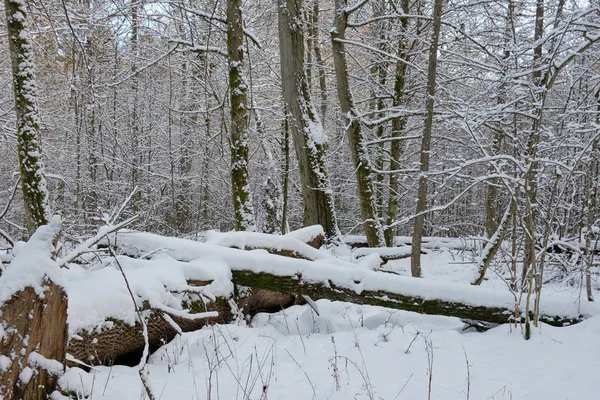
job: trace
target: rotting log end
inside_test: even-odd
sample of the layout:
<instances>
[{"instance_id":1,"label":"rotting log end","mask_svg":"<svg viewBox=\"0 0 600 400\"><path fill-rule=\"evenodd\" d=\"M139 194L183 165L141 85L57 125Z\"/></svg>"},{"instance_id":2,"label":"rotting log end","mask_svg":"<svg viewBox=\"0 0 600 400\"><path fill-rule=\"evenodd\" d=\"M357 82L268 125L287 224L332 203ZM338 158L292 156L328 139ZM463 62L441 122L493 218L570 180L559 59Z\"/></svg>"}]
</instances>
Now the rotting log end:
<instances>
[{"instance_id":1,"label":"rotting log end","mask_svg":"<svg viewBox=\"0 0 600 400\"><path fill-rule=\"evenodd\" d=\"M62 287L45 278L43 284L47 287L42 298L38 295L33 287L27 287L16 294L0 308L1 320L4 336L0 343L0 356L5 357L10 360L10 367L0 371L0 398L9 399L41 400L48 398L50 393L56 388L56 370L46 371L46 364L60 365L64 368L67 340L67 296ZM48 360L56 360L41 364L36 361L36 357L30 357L34 352Z\"/></svg>"}]
</instances>

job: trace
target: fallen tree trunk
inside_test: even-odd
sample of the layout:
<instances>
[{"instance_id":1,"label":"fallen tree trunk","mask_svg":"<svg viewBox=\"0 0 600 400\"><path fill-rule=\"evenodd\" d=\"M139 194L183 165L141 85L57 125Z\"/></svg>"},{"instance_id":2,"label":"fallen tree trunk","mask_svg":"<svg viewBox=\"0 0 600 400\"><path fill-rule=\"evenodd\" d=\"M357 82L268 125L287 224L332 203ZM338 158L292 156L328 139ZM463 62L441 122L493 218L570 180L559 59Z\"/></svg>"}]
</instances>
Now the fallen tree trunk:
<instances>
[{"instance_id":1,"label":"fallen tree trunk","mask_svg":"<svg viewBox=\"0 0 600 400\"><path fill-rule=\"evenodd\" d=\"M118 359L131 355L132 365L137 365L145 344L141 325L138 321L133 325L127 324L119 320L110 319L104 322L102 329L78 332L70 340L67 347L67 353L76 360L89 365L111 365L115 363L127 363L127 361L122 362ZM188 305L191 313L218 312L217 316L207 318L191 319L171 314L162 310L148 308L143 312L146 316L146 322L148 329L148 341L151 348L155 348L170 341L179 333L177 327L183 332L189 332L197 330L209 324L230 322L232 318L231 309L226 298L217 298L216 300L205 305L199 301L192 303ZM170 318L175 324L170 323Z\"/></svg>"},{"instance_id":2,"label":"fallen tree trunk","mask_svg":"<svg viewBox=\"0 0 600 400\"><path fill-rule=\"evenodd\" d=\"M312 261L326 257L323 253L319 252L315 246L324 239L314 232L317 229L297 232L295 231L285 235L275 235L255 232L243 231L235 231L223 233L217 232L211 233L208 237L206 242L207 244L239 249L244 250L264 250L271 254L300 259L312 260ZM322 229L320 226L315 226Z\"/></svg>"},{"instance_id":3,"label":"fallen tree trunk","mask_svg":"<svg viewBox=\"0 0 600 400\"><path fill-rule=\"evenodd\" d=\"M260 289L307 295L314 299L327 298L333 300L375 305L427 314L441 315L494 323L510 322L517 304L520 310L526 309L509 290L490 289L463 284L393 275L350 266L346 263L342 265L336 265L327 260L312 261L283 257L275 255L214 246L182 239L170 238L144 233L128 232L118 235L117 243L124 251L147 252L159 248L168 248L167 254L180 261L190 261L204 258L215 257L226 262L232 270L232 279L235 284ZM577 323L591 315L600 314L600 305L595 303L579 302L566 296L556 295L543 297L540 312L540 320L555 326Z\"/></svg>"},{"instance_id":4,"label":"fallen tree trunk","mask_svg":"<svg viewBox=\"0 0 600 400\"><path fill-rule=\"evenodd\" d=\"M514 313L506 306L477 306L450 300L438 299L427 299L417 296L405 295L382 290L364 290L359 293L355 289L338 286L330 280L323 282L307 282L302 280L301 274L285 276L264 272L257 273L249 270L233 270L233 283L250 287L302 295L307 295L314 299L324 299L379 306L425 314L447 316L496 324L510 322L513 318ZM539 320L553 326L562 326L577 323L586 318L582 315L572 316L548 315L542 315Z\"/></svg>"}]
</instances>

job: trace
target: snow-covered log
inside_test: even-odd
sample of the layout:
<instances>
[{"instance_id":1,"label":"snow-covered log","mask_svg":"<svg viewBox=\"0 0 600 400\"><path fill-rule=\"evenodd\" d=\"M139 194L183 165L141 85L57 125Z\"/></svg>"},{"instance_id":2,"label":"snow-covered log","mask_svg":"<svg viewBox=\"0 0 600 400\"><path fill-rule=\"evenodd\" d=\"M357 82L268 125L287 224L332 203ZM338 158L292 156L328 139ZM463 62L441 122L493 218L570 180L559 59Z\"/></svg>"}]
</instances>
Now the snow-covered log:
<instances>
[{"instance_id":1,"label":"snow-covered log","mask_svg":"<svg viewBox=\"0 0 600 400\"><path fill-rule=\"evenodd\" d=\"M64 270L69 298L68 318L70 339L67 351L75 359L87 364L107 364L124 355L141 351L145 344L140 318L144 319L148 328L148 341L152 347L172 339L177 333L197 330L209 323L230 322L231 310L228 300L233 292L229 267L218 260L206 258L201 262L179 262L157 250L150 257L134 258L121 255L107 258L101 263L90 267L86 270L72 263L69 270Z\"/></svg>"},{"instance_id":2,"label":"snow-covered log","mask_svg":"<svg viewBox=\"0 0 600 400\"><path fill-rule=\"evenodd\" d=\"M270 253L289 257L310 260L315 260L325 258L329 255L322 252L293 235L288 234L284 235L276 235L254 232L233 231L224 233L212 232L207 235L206 243L216 245L247 250L265 250ZM312 238L312 240L318 240L318 236ZM301 231L298 236L303 236Z\"/></svg>"},{"instance_id":3,"label":"snow-covered log","mask_svg":"<svg viewBox=\"0 0 600 400\"><path fill-rule=\"evenodd\" d=\"M261 289L308 295L314 299L324 298L364 304L371 304L421 313L450 316L494 323L503 323L511 320L518 300L509 290L490 289L463 284L393 275L354 266L349 263L333 263L334 258L311 261L278 256L262 251L245 251L144 233L130 232L119 234L116 244L126 251L147 252L157 248L167 249L169 256L181 261L189 261L201 259L218 259L225 262L232 271L232 279L235 284ZM575 301L567 296L556 294L542 297L540 316L541 321L557 326L576 323L591 315L600 314L600 304ZM524 310L524 304L519 304L519 309Z\"/></svg>"},{"instance_id":4,"label":"snow-covered log","mask_svg":"<svg viewBox=\"0 0 600 400\"><path fill-rule=\"evenodd\" d=\"M76 360L90 365L111 364L120 357L130 354L140 353L144 347L145 341L142 332L142 325L138 322L132 325L120 320L110 319L106 321L99 321L99 325L103 325L102 329L92 330L82 330L71 336L67 349L69 360ZM209 303L206 308L196 305L192 306L192 312L208 312L215 311L219 314L213 317L192 319L172 314L155 308L149 309L144 312L148 329L148 341L151 348L159 346L172 340L178 333L194 331L212 323L225 323L231 321L231 310L225 299L217 299L217 301ZM139 358L134 361L139 362Z\"/></svg>"},{"instance_id":5,"label":"snow-covered log","mask_svg":"<svg viewBox=\"0 0 600 400\"><path fill-rule=\"evenodd\" d=\"M295 230L288 233L283 236L295 238L307 244L312 247L317 249L321 247L325 240L325 233L323 227L320 225L312 225Z\"/></svg>"}]
</instances>

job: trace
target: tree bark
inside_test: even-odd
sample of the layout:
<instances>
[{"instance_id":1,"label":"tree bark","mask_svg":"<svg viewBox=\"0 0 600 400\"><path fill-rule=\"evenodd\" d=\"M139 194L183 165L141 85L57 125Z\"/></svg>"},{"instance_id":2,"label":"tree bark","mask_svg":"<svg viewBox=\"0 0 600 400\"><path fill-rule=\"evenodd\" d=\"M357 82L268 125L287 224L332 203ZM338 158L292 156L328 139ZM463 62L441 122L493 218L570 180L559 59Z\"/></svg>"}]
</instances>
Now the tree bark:
<instances>
[{"instance_id":1,"label":"tree bark","mask_svg":"<svg viewBox=\"0 0 600 400\"><path fill-rule=\"evenodd\" d=\"M71 338L67 348L68 353L76 359L92 365L111 365L118 358L130 353L141 352L145 344L145 340L142 332L143 328L139 322L133 325L129 325L117 320L111 320L109 326L99 330L77 332L75 336ZM217 311L219 315L215 317L196 319L188 319L172 315L168 315L178 326L183 333L197 330L211 323L226 323L231 321L232 317L228 299L218 298L214 301L205 305L199 301L189 304L190 312L197 313L211 311ZM179 331L165 319L166 312L152 309L146 322L148 329L148 340L150 346L159 346L172 340ZM200 286L210 282L201 282ZM106 321L98 321L99 325ZM136 364L140 358L136 357ZM191 285L195 282L187 282Z\"/></svg>"},{"instance_id":2,"label":"tree bark","mask_svg":"<svg viewBox=\"0 0 600 400\"><path fill-rule=\"evenodd\" d=\"M319 26L318 28L319 20L319 0L314 0L313 7L311 25L311 35L313 38L313 44L315 56L315 61L317 66L320 94L320 116L324 126L325 122L327 110L327 88L324 62L319 41Z\"/></svg>"},{"instance_id":3,"label":"tree bark","mask_svg":"<svg viewBox=\"0 0 600 400\"><path fill-rule=\"evenodd\" d=\"M333 239L339 236L333 195L326 166L326 139L322 125L311 99L304 66L304 35L302 25L302 7L301 0L278 0L278 7L279 43L281 74L284 104L286 109L289 113L289 127L298 159L304 206L303 219L303 224L307 226L319 224L323 226L328 239Z\"/></svg>"},{"instance_id":4,"label":"tree bark","mask_svg":"<svg viewBox=\"0 0 600 400\"><path fill-rule=\"evenodd\" d=\"M369 157L368 150L364 142L364 137L358 114L354 106L349 84L345 45L344 44L348 13L345 8L347 4L345 0L335 0L334 25L331 31L332 49L336 75L338 98L343 117L356 175L361 214L368 243L370 247L380 247L385 245L382 226L378 216L371 163Z\"/></svg>"},{"instance_id":5,"label":"tree bark","mask_svg":"<svg viewBox=\"0 0 600 400\"><path fill-rule=\"evenodd\" d=\"M14 295L12 299L4 304L0 310L2 317L5 334L4 340L0 341L0 355L15 355L8 370L0 374L0 397L4 399L14 399L39 400L46 399L56 386L56 377L36 362L34 352L53 362L64 365L68 335L66 322L67 316L67 297L63 289L50 280L46 280L44 284L47 288L42 296L38 295L33 287L27 287ZM33 375L29 381L24 381L26 368L30 368Z\"/></svg>"},{"instance_id":6,"label":"tree bark","mask_svg":"<svg viewBox=\"0 0 600 400\"><path fill-rule=\"evenodd\" d=\"M68 337L67 322L67 296L64 290L49 277L58 271L59 266L51 260L60 230L59 220L55 219L49 224L38 229L22 249L23 257L17 256L0 278L0 287L6 290L1 294L0 307L0 398L18 400L38 400L47 399L56 386L56 377L63 372ZM26 279L25 287L17 292L19 281ZM30 265L31 259L36 261L38 265ZM39 257L26 258L33 253ZM15 292L11 291L10 287L15 287Z\"/></svg>"},{"instance_id":7,"label":"tree bark","mask_svg":"<svg viewBox=\"0 0 600 400\"><path fill-rule=\"evenodd\" d=\"M405 134L406 128L407 118L403 116L397 116L392 119L392 129L391 136L393 140L390 145L390 159L389 196L387 208L387 226L391 225L397 220L398 208L399 173L394 171L399 170L401 166L400 159L404 152L404 145L401 139ZM407 67L407 63L403 61L408 59L408 25L409 21L407 16L402 16L400 19L403 37L399 40L399 47L398 56L401 60L397 60L395 76L394 87L393 108L402 107L405 103L405 94ZM393 246L393 241L395 234L395 228L387 228L384 233L387 247ZM409 0L402 0L402 9L405 14L409 13Z\"/></svg>"},{"instance_id":8,"label":"tree bark","mask_svg":"<svg viewBox=\"0 0 600 400\"><path fill-rule=\"evenodd\" d=\"M427 294L436 290L435 282L431 282L431 290L423 290L423 295L410 295L382 290L364 290L359 292L354 288L349 288L337 285L330 280L321 282L305 281L300 273L292 275L276 274L239 269L232 270L234 284L255 288L280 291L286 293L307 295L316 300L324 298L331 300L373 305L432 315L450 316L468 320L482 321L490 323L505 323L510 321L513 315L512 304L508 295L506 303L498 300L498 304L484 306L471 304L468 300L471 296L475 299L481 288L465 286L462 296L466 301L458 301L428 297ZM539 320L554 326L560 326L576 323L586 319L582 316L558 315L543 314ZM413 279L406 277L398 277L390 275L389 279ZM376 274L383 274L383 272L372 272Z\"/></svg>"},{"instance_id":9,"label":"tree bark","mask_svg":"<svg viewBox=\"0 0 600 400\"><path fill-rule=\"evenodd\" d=\"M17 147L25 214L25 225L30 235L39 227L48 223L47 199L48 195L41 156L42 147L37 101L37 92L34 69L32 49L29 33L25 3L17 0L5 0L5 9L7 20L7 29L12 69L13 87L17 125Z\"/></svg>"},{"instance_id":10,"label":"tree bark","mask_svg":"<svg viewBox=\"0 0 600 400\"><path fill-rule=\"evenodd\" d=\"M418 196L414 222L414 228L412 242L413 250L411 258L411 273L413 277L421 277L421 265L420 261L421 245L427 205L428 180L426 174L429 170L431 140L436 87L437 58L441 24L441 16L443 5L443 0L435 0L433 14L433 29L432 38L429 50L428 78L427 87L427 97L426 108L427 114L422 138L420 156L420 173L418 187Z\"/></svg>"},{"instance_id":11,"label":"tree bark","mask_svg":"<svg viewBox=\"0 0 600 400\"><path fill-rule=\"evenodd\" d=\"M243 66L244 38L241 0L227 0L227 43L229 67L229 80L231 128L231 181L236 230L255 230L254 212L249 184L248 163L248 127L247 86L243 74Z\"/></svg>"}]
</instances>

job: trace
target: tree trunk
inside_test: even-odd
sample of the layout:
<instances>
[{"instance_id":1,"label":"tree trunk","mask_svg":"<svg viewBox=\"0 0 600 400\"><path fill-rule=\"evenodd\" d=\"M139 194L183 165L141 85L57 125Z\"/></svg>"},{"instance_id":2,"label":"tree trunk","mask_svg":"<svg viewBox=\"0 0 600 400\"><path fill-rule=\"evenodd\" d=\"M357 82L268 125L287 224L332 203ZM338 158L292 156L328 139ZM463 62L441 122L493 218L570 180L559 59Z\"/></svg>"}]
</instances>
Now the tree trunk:
<instances>
[{"instance_id":1,"label":"tree trunk","mask_svg":"<svg viewBox=\"0 0 600 400\"><path fill-rule=\"evenodd\" d=\"M397 220L398 208L399 172L395 172L401 168L400 158L404 152L404 145L401 139L405 134L407 118L403 116L397 116L392 119L392 129L391 136L393 140L390 145L390 161L389 196L387 210L388 214L387 225L391 225ZM409 47L407 41L409 21L407 15L400 18L402 26L402 32L403 36L399 42L398 58L402 59L397 61L396 67L394 87L393 108L402 107L405 103L405 94L407 67L407 62ZM386 228L385 233L386 246L392 247L395 234L395 228ZM402 0L402 7L405 14L409 14L409 0Z\"/></svg>"},{"instance_id":2,"label":"tree trunk","mask_svg":"<svg viewBox=\"0 0 600 400\"><path fill-rule=\"evenodd\" d=\"M261 142L261 146L263 150L267 167L263 181L260 187L260 196L259 205L260 209L256 216L257 222L257 231L272 234L279 234L283 233L281 229L282 225L282 210L283 196L278 173L278 169L272 155L269 143L267 141L267 136L259 109L254 108L254 114L256 122L256 129Z\"/></svg>"},{"instance_id":3,"label":"tree trunk","mask_svg":"<svg viewBox=\"0 0 600 400\"><path fill-rule=\"evenodd\" d=\"M249 184L248 165L248 127L247 86L243 74L243 65L244 40L241 0L227 0L227 43L229 67L229 80L231 127L231 181L236 230L255 230L254 212Z\"/></svg>"},{"instance_id":4,"label":"tree trunk","mask_svg":"<svg viewBox=\"0 0 600 400\"><path fill-rule=\"evenodd\" d=\"M292 294L305 294L315 299L324 298L341 301L375 305L427 314L442 315L495 323L509 322L514 315L515 305L524 310L522 302L515 294L507 290L498 290L469 285L400 276L394 274L328 263L324 260L316 262L270 254L258 254L235 249L218 249L214 246L183 239L170 238L168 242L169 255L181 262L187 262L217 253L231 267L233 284L259 289L279 291ZM575 323L583 320L585 315L594 315L600 312L598 304L586 302L578 304L565 297L545 300L540 320L552 325L561 326L566 323ZM135 249L134 254L143 254L165 246L164 237L130 232L119 234L115 244L126 253L128 249ZM298 236L306 236L302 231Z\"/></svg>"},{"instance_id":5,"label":"tree trunk","mask_svg":"<svg viewBox=\"0 0 600 400\"><path fill-rule=\"evenodd\" d=\"M139 83L138 68L137 64L139 56L139 26L138 5L136 0L131 0L131 36L130 40L133 54L133 64L131 68L131 89L133 97L131 101L131 141L132 161L131 168L132 188L139 187L143 169L142 164L142 152L140 144L140 133L139 102ZM135 214L140 211L142 196L142 191L138 190L131 199L132 210Z\"/></svg>"},{"instance_id":6,"label":"tree trunk","mask_svg":"<svg viewBox=\"0 0 600 400\"><path fill-rule=\"evenodd\" d=\"M359 118L354 106L349 84L345 47L344 43L348 14L345 8L346 0L335 0L334 25L331 33L333 56L336 74L338 98L344 121L348 140L356 173L359 199L362 219L364 220L364 227L369 247L379 247L385 245L382 226L377 214L376 198L373 183L373 175L367 147L366 147Z\"/></svg>"},{"instance_id":7,"label":"tree trunk","mask_svg":"<svg viewBox=\"0 0 600 400\"><path fill-rule=\"evenodd\" d=\"M437 282L422 280L419 284L424 291L419 295L400 293L400 290L389 291L385 290L366 290L358 291L354 288L337 285L331 280L320 282L303 280L301 273L290 275L261 272L233 268L233 280L235 284L255 288L280 291L286 293L307 295L314 299L323 299L373 305L432 315L450 316L468 320L481 321L491 323L506 323L512 320L514 303L509 293L497 292L495 294L503 293L502 300L489 300L485 306L476 305L478 296L485 292L487 294L496 291L472 286L466 286L461 289L461 300L433 296L429 294L440 292ZM546 313L539 320L554 326L561 326L582 321L585 317L578 315L554 315ZM387 282L400 281L413 278L390 275ZM384 272L371 272L376 275ZM358 286L362 283L355 281Z\"/></svg>"},{"instance_id":8,"label":"tree trunk","mask_svg":"<svg viewBox=\"0 0 600 400\"><path fill-rule=\"evenodd\" d=\"M437 58L441 24L441 16L443 5L443 0L435 0L433 14L433 29L432 38L429 50L428 78L427 87L427 97L426 108L427 114L422 138L420 156L420 173L418 187L418 196L414 222L414 228L412 242L413 250L411 258L411 272L413 277L421 277L421 265L420 261L421 245L427 205L427 173L429 170L430 150L433 120L436 84Z\"/></svg>"},{"instance_id":9,"label":"tree trunk","mask_svg":"<svg viewBox=\"0 0 600 400\"><path fill-rule=\"evenodd\" d=\"M503 216L494 233L490 237L488 242L484 248L482 254L478 267L478 271L479 273L477 278L473 283L473 285L481 285L484 279L486 271L500 248L510 225L511 218L512 202L509 203Z\"/></svg>"},{"instance_id":10,"label":"tree trunk","mask_svg":"<svg viewBox=\"0 0 600 400\"><path fill-rule=\"evenodd\" d=\"M32 48L29 33L25 3L17 0L5 0L5 8L7 20L7 28L12 68L13 87L17 125L17 147L25 214L25 225L30 235L40 226L47 224L48 220L47 199L48 195L41 156L42 146L38 110L36 102L37 93L34 70Z\"/></svg>"},{"instance_id":11,"label":"tree trunk","mask_svg":"<svg viewBox=\"0 0 600 400\"><path fill-rule=\"evenodd\" d=\"M0 279L0 399L37 400L47 399L56 386L56 377L63 372L68 337L67 322L67 296L63 288L57 285L49 276L57 274L58 265L50 259L54 254L56 241L60 232L59 219L54 219L50 224L40 227L25 245L21 252L6 269ZM25 288L17 290L22 283ZM30 254L38 255L31 259Z\"/></svg>"},{"instance_id":12,"label":"tree trunk","mask_svg":"<svg viewBox=\"0 0 600 400\"><path fill-rule=\"evenodd\" d=\"M282 234L286 234L289 230L288 215L289 193L289 181L290 159L290 146L289 129L287 112L285 112L284 119L282 124L283 136L283 158L282 194L282 207L281 230Z\"/></svg>"},{"instance_id":13,"label":"tree trunk","mask_svg":"<svg viewBox=\"0 0 600 400\"><path fill-rule=\"evenodd\" d=\"M142 332L143 328L139 322L133 325L129 325L117 320L112 320L110 325L106 325L100 330L77 332L76 336L72 337L67 348L68 353L76 359L92 365L111 365L118 358L131 353L141 352L145 345L145 340ZM218 316L208 318L188 319L174 315L170 315L160 310L152 309L146 321L148 329L148 341L150 346L159 346L170 341L177 335L178 331L171 323L166 321L166 316L173 320L184 333L198 330L207 325L213 323L221 324L230 322L232 318L230 306L227 299L218 298L214 301L205 305L200 301L189 304L190 312L195 313L201 313L214 311L218 312ZM201 285L194 285L194 282L187 282L193 286L199 286L210 283L201 281ZM139 360L139 356L135 356L136 364ZM100 326L105 321L97 321Z\"/></svg>"},{"instance_id":14,"label":"tree trunk","mask_svg":"<svg viewBox=\"0 0 600 400\"><path fill-rule=\"evenodd\" d=\"M303 224L307 226L319 224L323 226L328 239L336 238L339 234L335 212L333 195L326 166L326 137L323 131L322 125L311 99L304 66L304 37L302 25L302 7L301 0L278 0L278 13L280 60L283 95L285 107L289 114L289 127L298 160L304 206L303 219Z\"/></svg>"},{"instance_id":15,"label":"tree trunk","mask_svg":"<svg viewBox=\"0 0 600 400\"><path fill-rule=\"evenodd\" d=\"M319 26L318 28L319 20L319 0L314 0L311 24L311 35L313 38L313 44L315 56L315 60L317 67L319 84L320 94L320 115L323 126L325 124L327 109L327 88L325 71L325 67L321 51L319 40Z\"/></svg>"},{"instance_id":16,"label":"tree trunk","mask_svg":"<svg viewBox=\"0 0 600 400\"><path fill-rule=\"evenodd\" d=\"M66 322L67 316L67 297L63 289L50 280L46 279L43 285L47 287L42 296L38 295L33 287L27 287L16 294L0 308L5 335L4 340L0 341L0 357L11 354L15 356L11 361L10 367L0 374L0 397L4 399L14 399L39 400L46 399L56 386L56 377L52 372L56 373L61 371L47 371L36 359L36 353L48 360L53 360L55 365L64 365L68 335ZM33 373L30 380L24 379L29 372ZM22 317L27 314L27 318Z\"/></svg>"}]
</instances>

